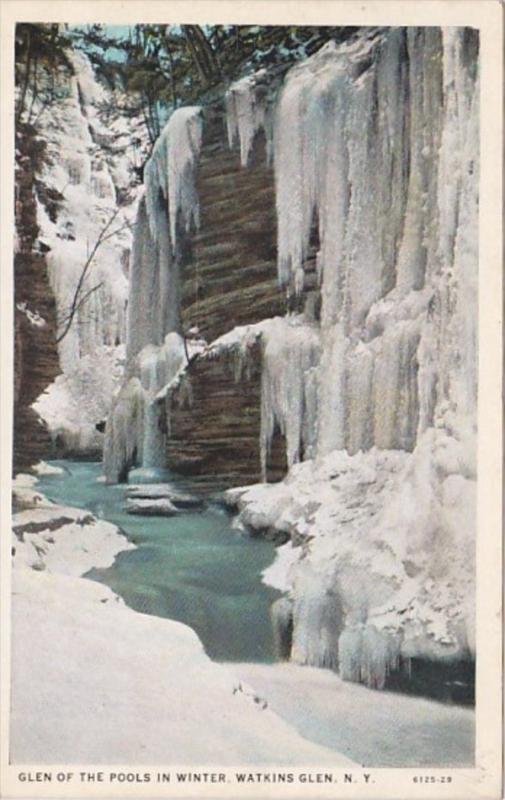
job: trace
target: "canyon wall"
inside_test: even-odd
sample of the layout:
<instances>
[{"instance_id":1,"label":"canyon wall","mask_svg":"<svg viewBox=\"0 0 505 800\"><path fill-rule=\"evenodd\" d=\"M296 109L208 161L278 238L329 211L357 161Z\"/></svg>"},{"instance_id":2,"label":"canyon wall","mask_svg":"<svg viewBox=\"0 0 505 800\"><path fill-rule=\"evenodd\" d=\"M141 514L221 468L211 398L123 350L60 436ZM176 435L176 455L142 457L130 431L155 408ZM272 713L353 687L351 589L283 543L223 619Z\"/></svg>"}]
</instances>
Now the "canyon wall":
<instances>
[{"instance_id":1,"label":"canyon wall","mask_svg":"<svg viewBox=\"0 0 505 800\"><path fill-rule=\"evenodd\" d=\"M18 155L16 169L16 196L15 200L16 232L14 263L15 287L14 376L14 397L15 409L13 435L13 473L27 469L50 450L50 436L47 428L32 407L35 400L60 372L56 344L56 303L49 284L45 254L38 245L39 227L37 223L36 192L36 175L44 155L44 144L37 140L33 127L23 125L18 128L16 140Z\"/></svg>"}]
</instances>

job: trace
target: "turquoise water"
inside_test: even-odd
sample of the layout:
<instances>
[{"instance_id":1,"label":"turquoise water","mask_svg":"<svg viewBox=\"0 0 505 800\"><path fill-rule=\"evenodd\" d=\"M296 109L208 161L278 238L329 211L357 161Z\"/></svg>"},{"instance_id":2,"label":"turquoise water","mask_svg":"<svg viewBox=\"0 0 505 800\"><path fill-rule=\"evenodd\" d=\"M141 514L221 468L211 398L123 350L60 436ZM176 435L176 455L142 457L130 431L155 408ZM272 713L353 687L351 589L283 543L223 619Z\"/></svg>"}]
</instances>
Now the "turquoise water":
<instances>
[{"instance_id":1,"label":"turquoise water","mask_svg":"<svg viewBox=\"0 0 505 800\"><path fill-rule=\"evenodd\" d=\"M49 462L65 469L64 475L44 476L39 479L39 487L51 500L84 509L121 527L129 539L137 545L137 549L119 553L110 569L92 569L85 577L104 583L123 598L127 605L139 612L178 620L192 627L197 633L210 657L218 661L270 662L275 659L269 607L278 594L261 583L260 573L274 560L275 546L264 540L244 536L231 529L229 514L215 506L201 511L182 512L175 517L161 518L130 516L123 511L125 486L108 486L96 480L102 475L100 463L64 461Z\"/></svg>"}]
</instances>

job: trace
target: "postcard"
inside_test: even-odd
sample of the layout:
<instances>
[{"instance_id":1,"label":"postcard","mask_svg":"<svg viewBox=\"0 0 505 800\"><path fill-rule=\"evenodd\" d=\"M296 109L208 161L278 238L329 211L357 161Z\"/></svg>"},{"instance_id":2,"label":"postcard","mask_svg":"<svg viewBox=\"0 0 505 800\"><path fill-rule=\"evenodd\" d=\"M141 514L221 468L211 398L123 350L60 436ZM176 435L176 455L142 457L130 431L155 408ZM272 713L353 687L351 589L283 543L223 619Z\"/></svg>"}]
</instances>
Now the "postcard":
<instances>
[{"instance_id":1,"label":"postcard","mask_svg":"<svg viewBox=\"0 0 505 800\"><path fill-rule=\"evenodd\" d=\"M2 1L2 427L1 796L5 798L363 798L499 799L502 795L501 500L503 15L498 1L358 2L354 0L143 2L18 2Z\"/></svg>"}]
</instances>

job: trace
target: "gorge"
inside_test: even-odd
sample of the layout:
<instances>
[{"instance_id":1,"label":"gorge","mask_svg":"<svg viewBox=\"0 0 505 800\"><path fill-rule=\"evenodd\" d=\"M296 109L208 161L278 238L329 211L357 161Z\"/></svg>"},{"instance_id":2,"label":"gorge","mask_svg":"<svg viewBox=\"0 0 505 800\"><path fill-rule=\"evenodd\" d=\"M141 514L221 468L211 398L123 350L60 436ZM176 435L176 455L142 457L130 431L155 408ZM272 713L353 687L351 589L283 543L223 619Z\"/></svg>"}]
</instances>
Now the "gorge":
<instances>
[{"instance_id":1,"label":"gorge","mask_svg":"<svg viewBox=\"0 0 505 800\"><path fill-rule=\"evenodd\" d=\"M171 110L151 146L138 116L115 110L118 92L98 79L87 55L73 47L58 74L60 96L37 133L46 150L40 164L33 164L33 129L20 130L20 151L32 152L30 168L20 162L16 288L16 350L15 473L24 473L42 458L82 475L93 516L124 527L138 549L86 568L136 608L121 588L121 566L146 557L119 504L160 499L164 487L196 496L206 510L175 509L172 520L135 518L136 531L181 530L193 513L239 542L233 556L219 537L219 554L196 536L194 558L220 559L222 574L253 587L244 635L254 652L254 613L263 641L276 641L276 657L302 669L322 668L369 689L411 691L458 703L471 703L475 657L475 570L478 305L479 35L473 28L361 28L315 33L279 64L245 60L231 77ZM46 474L38 488L62 506L80 504L56 487L69 479ZM193 611L177 616L173 606L158 615L190 624ZM95 467L75 463L103 460L103 483L96 484ZM216 656L217 660L271 660L246 656L247 642L236 657ZM29 286L24 276L30 269L38 276ZM112 512L105 497L118 498Z\"/></svg>"},{"instance_id":2,"label":"gorge","mask_svg":"<svg viewBox=\"0 0 505 800\"><path fill-rule=\"evenodd\" d=\"M278 624L293 626L292 658L297 662L340 669L340 675L381 688L400 660L469 658L474 651L473 552L475 506L476 310L470 299L476 295L478 138L477 41L472 31L396 30L363 32L340 45L331 42L287 73L281 87L270 88L265 70L228 90L226 117L229 143L215 134L217 108L183 108L173 113L145 169L145 205L140 205L134 242L125 382L106 425L104 466L107 480L125 479L129 465L164 466L184 474L213 474L231 486L287 476L280 484L228 491L227 499L245 525L256 530L277 529L291 538L281 551L289 562ZM181 338L195 327L206 342L191 339L188 363ZM155 464L149 443L155 437L164 444Z\"/></svg>"}]
</instances>

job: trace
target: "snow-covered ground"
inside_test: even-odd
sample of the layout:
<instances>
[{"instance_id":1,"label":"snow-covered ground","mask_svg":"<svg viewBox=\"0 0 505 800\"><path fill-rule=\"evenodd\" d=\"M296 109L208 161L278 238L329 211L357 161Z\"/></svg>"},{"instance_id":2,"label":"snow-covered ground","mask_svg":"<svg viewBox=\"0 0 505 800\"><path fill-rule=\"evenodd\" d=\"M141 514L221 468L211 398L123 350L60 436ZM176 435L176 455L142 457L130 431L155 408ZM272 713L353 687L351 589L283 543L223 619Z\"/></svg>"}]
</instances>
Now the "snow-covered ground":
<instances>
[{"instance_id":1,"label":"snow-covered ground","mask_svg":"<svg viewBox=\"0 0 505 800\"><path fill-rule=\"evenodd\" d=\"M292 540L278 549L277 561L264 573L264 581L286 593L287 613L293 625L291 657L296 663L338 668L342 677L382 689L388 671L397 667L399 656L438 659L465 658L474 648L474 540L470 522L474 505L474 482L462 476L465 448L441 431L428 431L414 452L372 450L354 455L336 451L322 459L296 464L283 482L228 490L225 498L240 509L237 524L253 530L283 532Z\"/></svg>"},{"instance_id":2,"label":"snow-covered ground","mask_svg":"<svg viewBox=\"0 0 505 800\"><path fill-rule=\"evenodd\" d=\"M250 664L233 665L234 671L268 702L269 707L294 727L306 738L340 752L367 767L468 766L474 763L474 713L471 709L447 705L415 697L387 692L378 692L356 684L344 682L334 673L328 670L285 663L276 665Z\"/></svg>"}]
</instances>

